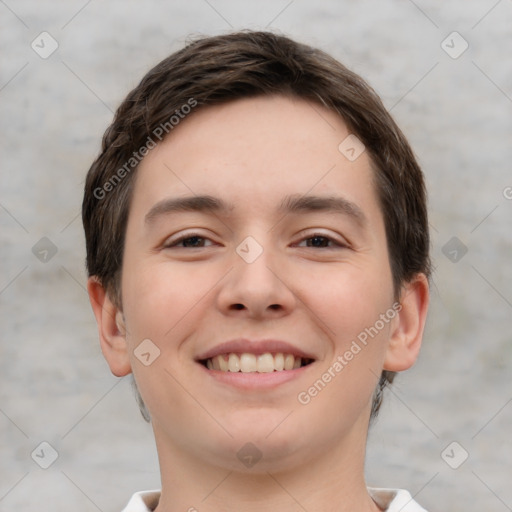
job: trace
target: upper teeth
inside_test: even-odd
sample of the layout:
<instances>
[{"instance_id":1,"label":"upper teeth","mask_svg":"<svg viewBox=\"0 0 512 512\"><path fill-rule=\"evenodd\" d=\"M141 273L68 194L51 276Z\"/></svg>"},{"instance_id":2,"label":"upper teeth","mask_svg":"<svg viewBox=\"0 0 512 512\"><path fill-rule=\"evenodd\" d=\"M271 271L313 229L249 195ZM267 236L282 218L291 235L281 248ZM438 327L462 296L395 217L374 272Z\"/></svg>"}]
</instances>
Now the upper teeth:
<instances>
[{"instance_id":1,"label":"upper teeth","mask_svg":"<svg viewBox=\"0 0 512 512\"><path fill-rule=\"evenodd\" d=\"M302 364L302 358L289 354L278 353L274 355L270 353L265 353L260 355L256 355L249 353L243 353L239 355L234 353L230 353L216 356L207 360L206 362L208 369L218 370L226 372L254 372L267 373L275 371L290 370L300 368Z\"/></svg>"}]
</instances>

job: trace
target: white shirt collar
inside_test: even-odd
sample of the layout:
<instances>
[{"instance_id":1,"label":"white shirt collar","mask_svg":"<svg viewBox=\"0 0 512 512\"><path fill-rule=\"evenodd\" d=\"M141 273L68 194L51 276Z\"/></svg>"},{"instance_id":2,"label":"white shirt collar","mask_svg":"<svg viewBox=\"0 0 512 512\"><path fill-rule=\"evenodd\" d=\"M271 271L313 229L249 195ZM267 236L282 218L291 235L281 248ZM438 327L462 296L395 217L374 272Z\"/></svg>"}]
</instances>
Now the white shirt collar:
<instances>
[{"instance_id":1,"label":"white shirt collar","mask_svg":"<svg viewBox=\"0 0 512 512\"><path fill-rule=\"evenodd\" d=\"M392 489L368 488L369 494L379 506L387 512L426 512L411 496L408 491L400 489ZM160 496L159 490L138 492L134 494L127 505L122 512L152 512L158 504Z\"/></svg>"}]
</instances>

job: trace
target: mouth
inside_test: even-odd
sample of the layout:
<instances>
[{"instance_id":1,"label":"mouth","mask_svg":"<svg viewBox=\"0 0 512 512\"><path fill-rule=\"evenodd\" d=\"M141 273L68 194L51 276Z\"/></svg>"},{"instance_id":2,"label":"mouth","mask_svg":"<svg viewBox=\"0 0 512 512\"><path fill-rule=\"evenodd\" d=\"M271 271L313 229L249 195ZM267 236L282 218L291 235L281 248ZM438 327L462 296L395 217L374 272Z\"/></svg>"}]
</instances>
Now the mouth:
<instances>
[{"instance_id":1,"label":"mouth","mask_svg":"<svg viewBox=\"0 0 512 512\"><path fill-rule=\"evenodd\" d=\"M244 373L270 373L296 370L309 365L314 362L314 359L283 352L267 352L260 354L248 352L237 353L233 352L226 352L215 356L199 360L200 363L209 370L215 371L235 373L239 372Z\"/></svg>"},{"instance_id":2,"label":"mouth","mask_svg":"<svg viewBox=\"0 0 512 512\"><path fill-rule=\"evenodd\" d=\"M304 372L308 366L315 362L316 358L310 353L306 352L295 344L287 341L275 339L259 339L238 338L217 345L198 355L196 362L203 366L210 374L222 380L236 383L253 382L262 385L266 383L287 381Z\"/></svg>"}]
</instances>

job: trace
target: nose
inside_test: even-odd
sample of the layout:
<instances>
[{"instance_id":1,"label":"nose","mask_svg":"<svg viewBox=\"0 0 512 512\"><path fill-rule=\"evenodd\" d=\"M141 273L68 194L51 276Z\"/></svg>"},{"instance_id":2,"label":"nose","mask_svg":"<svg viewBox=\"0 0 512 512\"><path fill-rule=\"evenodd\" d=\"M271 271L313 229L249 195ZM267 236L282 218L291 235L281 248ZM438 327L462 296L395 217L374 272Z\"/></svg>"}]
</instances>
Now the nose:
<instances>
[{"instance_id":1,"label":"nose","mask_svg":"<svg viewBox=\"0 0 512 512\"><path fill-rule=\"evenodd\" d=\"M294 309L297 300L291 288L289 268L287 272L284 254L279 254L267 244L259 244L253 237L248 237L245 242L240 243L233 257L233 269L227 274L217 298L219 309L226 315L258 319L273 319L288 315Z\"/></svg>"}]
</instances>

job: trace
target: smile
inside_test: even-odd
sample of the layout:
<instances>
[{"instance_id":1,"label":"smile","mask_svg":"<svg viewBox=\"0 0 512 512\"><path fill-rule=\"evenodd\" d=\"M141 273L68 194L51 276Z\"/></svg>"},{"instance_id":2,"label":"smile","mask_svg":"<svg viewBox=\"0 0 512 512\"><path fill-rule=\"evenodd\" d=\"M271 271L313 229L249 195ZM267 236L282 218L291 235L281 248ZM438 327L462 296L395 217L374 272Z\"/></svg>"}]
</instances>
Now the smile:
<instances>
[{"instance_id":1,"label":"smile","mask_svg":"<svg viewBox=\"0 0 512 512\"><path fill-rule=\"evenodd\" d=\"M295 370L311 364L313 360L296 356L288 353L274 353L267 352L259 355L251 353L232 353L220 354L200 362L209 369L222 372L261 373L268 373Z\"/></svg>"}]
</instances>

